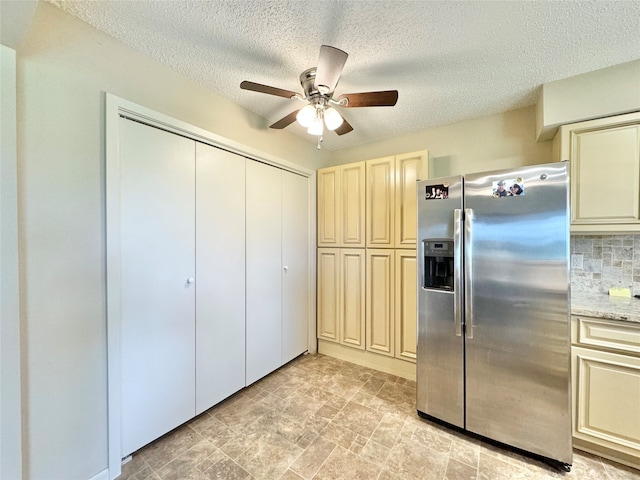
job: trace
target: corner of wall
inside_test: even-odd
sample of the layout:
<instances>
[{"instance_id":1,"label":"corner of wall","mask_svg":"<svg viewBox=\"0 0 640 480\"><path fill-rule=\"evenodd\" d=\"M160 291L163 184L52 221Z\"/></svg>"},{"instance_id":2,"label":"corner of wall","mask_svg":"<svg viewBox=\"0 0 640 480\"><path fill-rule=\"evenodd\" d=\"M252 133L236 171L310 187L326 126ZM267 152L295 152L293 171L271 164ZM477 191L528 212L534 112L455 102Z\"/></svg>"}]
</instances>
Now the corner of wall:
<instances>
[{"instance_id":1,"label":"corner of wall","mask_svg":"<svg viewBox=\"0 0 640 480\"><path fill-rule=\"evenodd\" d=\"M2 267L0 276L0 381L2 396L0 403L0 478L22 478L22 416L21 371L19 284L17 196L16 95L16 55L14 50L7 46L1 44L0 51L1 72L0 77L1 94L0 123L1 128L0 141L0 190L2 197L0 204L0 263Z\"/></svg>"}]
</instances>

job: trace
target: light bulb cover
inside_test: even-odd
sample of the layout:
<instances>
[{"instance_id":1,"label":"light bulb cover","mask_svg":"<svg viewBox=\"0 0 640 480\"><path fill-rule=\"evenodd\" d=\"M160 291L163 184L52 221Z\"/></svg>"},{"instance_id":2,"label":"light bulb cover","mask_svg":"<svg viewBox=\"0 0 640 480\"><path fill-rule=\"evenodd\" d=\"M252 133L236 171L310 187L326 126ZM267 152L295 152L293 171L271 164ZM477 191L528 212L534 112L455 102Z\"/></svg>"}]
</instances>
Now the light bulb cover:
<instances>
[{"instance_id":1,"label":"light bulb cover","mask_svg":"<svg viewBox=\"0 0 640 480\"><path fill-rule=\"evenodd\" d=\"M299 124L305 127L309 127L312 123L316 117L316 108L312 105L306 105L297 113L296 118Z\"/></svg>"},{"instance_id":2,"label":"light bulb cover","mask_svg":"<svg viewBox=\"0 0 640 480\"><path fill-rule=\"evenodd\" d=\"M329 107L324 112L324 120L326 125L328 129L332 131L338 128L344 121L342 117L336 109Z\"/></svg>"},{"instance_id":3,"label":"light bulb cover","mask_svg":"<svg viewBox=\"0 0 640 480\"><path fill-rule=\"evenodd\" d=\"M312 135L316 135L319 136L323 134L324 128L322 117L323 116L319 115L314 118L314 119L309 126L307 132Z\"/></svg>"}]
</instances>

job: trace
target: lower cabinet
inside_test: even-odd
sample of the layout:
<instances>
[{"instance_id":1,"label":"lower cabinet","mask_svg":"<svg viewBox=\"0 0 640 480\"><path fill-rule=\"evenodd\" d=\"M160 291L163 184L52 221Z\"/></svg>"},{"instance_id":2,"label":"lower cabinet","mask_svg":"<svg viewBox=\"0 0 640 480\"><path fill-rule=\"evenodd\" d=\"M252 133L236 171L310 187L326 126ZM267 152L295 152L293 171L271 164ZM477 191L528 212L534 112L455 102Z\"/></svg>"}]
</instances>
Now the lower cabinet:
<instances>
[{"instance_id":1,"label":"lower cabinet","mask_svg":"<svg viewBox=\"0 0 640 480\"><path fill-rule=\"evenodd\" d=\"M572 317L573 436L575 448L591 452L640 469L640 325L625 322L586 317Z\"/></svg>"},{"instance_id":2,"label":"lower cabinet","mask_svg":"<svg viewBox=\"0 0 640 480\"><path fill-rule=\"evenodd\" d=\"M394 357L395 338L394 309L394 275L395 251L391 249L367 249L366 257L367 261L366 284L366 349L370 351Z\"/></svg>"},{"instance_id":3,"label":"lower cabinet","mask_svg":"<svg viewBox=\"0 0 640 480\"><path fill-rule=\"evenodd\" d=\"M317 267L317 336L320 341L320 350L328 348L326 341L337 346L328 354L336 354L336 348L351 347L339 353L346 359L375 368L393 369L392 363L400 359L400 370L407 372L406 362L416 363L416 255L414 250L343 248L318 248ZM361 352L354 357L356 350Z\"/></svg>"},{"instance_id":4,"label":"lower cabinet","mask_svg":"<svg viewBox=\"0 0 640 480\"><path fill-rule=\"evenodd\" d=\"M365 249L349 249L319 248L317 265L318 313L317 317L318 331L318 338L338 343L359 349L365 349Z\"/></svg>"},{"instance_id":5,"label":"lower cabinet","mask_svg":"<svg viewBox=\"0 0 640 480\"><path fill-rule=\"evenodd\" d=\"M417 330L417 271L416 254L414 250L395 250L395 358L416 362Z\"/></svg>"}]
</instances>

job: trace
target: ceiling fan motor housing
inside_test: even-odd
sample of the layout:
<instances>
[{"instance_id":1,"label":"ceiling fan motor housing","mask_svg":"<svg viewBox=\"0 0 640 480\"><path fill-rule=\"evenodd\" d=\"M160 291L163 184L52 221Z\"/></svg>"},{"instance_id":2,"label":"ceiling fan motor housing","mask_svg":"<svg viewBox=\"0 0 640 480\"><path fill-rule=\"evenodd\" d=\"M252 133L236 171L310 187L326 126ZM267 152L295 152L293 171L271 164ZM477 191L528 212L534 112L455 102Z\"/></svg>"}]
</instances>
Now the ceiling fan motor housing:
<instances>
[{"instance_id":1,"label":"ceiling fan motor housing","mask_svg":"<svg viewBox=\"0 0 640 480\"><path fill-rule=\"evenodd\" d=\"M332 94L324 94L319 91L314 85L315 81L317 68L315 66L304 71L300 76L300 81L305 97L312 103L318 103L321 97L331 98Z\"/></svg>"}]
</instances>

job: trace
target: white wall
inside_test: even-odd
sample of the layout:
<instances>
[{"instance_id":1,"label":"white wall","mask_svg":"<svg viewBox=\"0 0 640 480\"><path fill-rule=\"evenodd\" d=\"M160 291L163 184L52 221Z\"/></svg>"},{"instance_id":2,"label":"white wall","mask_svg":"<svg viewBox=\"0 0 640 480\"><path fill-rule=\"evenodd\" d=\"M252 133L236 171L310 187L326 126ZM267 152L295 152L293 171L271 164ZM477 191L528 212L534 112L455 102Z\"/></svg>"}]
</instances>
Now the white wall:
<instances>
[{"instance_id":1,"label":"white wall","mask_svg":"<svg viewBox=\"0 0 640 480\"><path fill-rule=\"evenodd\" d=\"M425 149L429 149L432 159L429 169L429 177L436 177L542 163L546 163L554 161L551 155L551 142L535 142L535 107L528 107L500 114L493 115L426 130L365 146L334 152L332 164L340 164Z\"/></svg>"},{"instance_id":2,"label":"white wall","mask_svg":"<svg viewBox=\"0 0 640 480\"><path fill-rule=\"evenodd\" d=\"M24 373L27 393L23 406L27 415L24 472L28 479L86 480L107 469L107 382L105 289L104 90L111 93L287 161L312 169L328 164L330 152L316 150L313 145L286 131L269 131L266 121L47 4L39 3L31 26L17 53L19 204L23 320L26 337Z\"/></svg>"},{"instance_id":3,"label":"white wall","mask_svg":"<svg viewBox=\"0 0 640 480\"><path fill-rule=\"evenodd\" d=\"M21 425L20 328L18 240L17 205L16 101L16 55L13 49L0 44L0 61L1 65L0 80L0 222L0 479L20 479L22 470Z\"/></svg>"}]
</instances>

